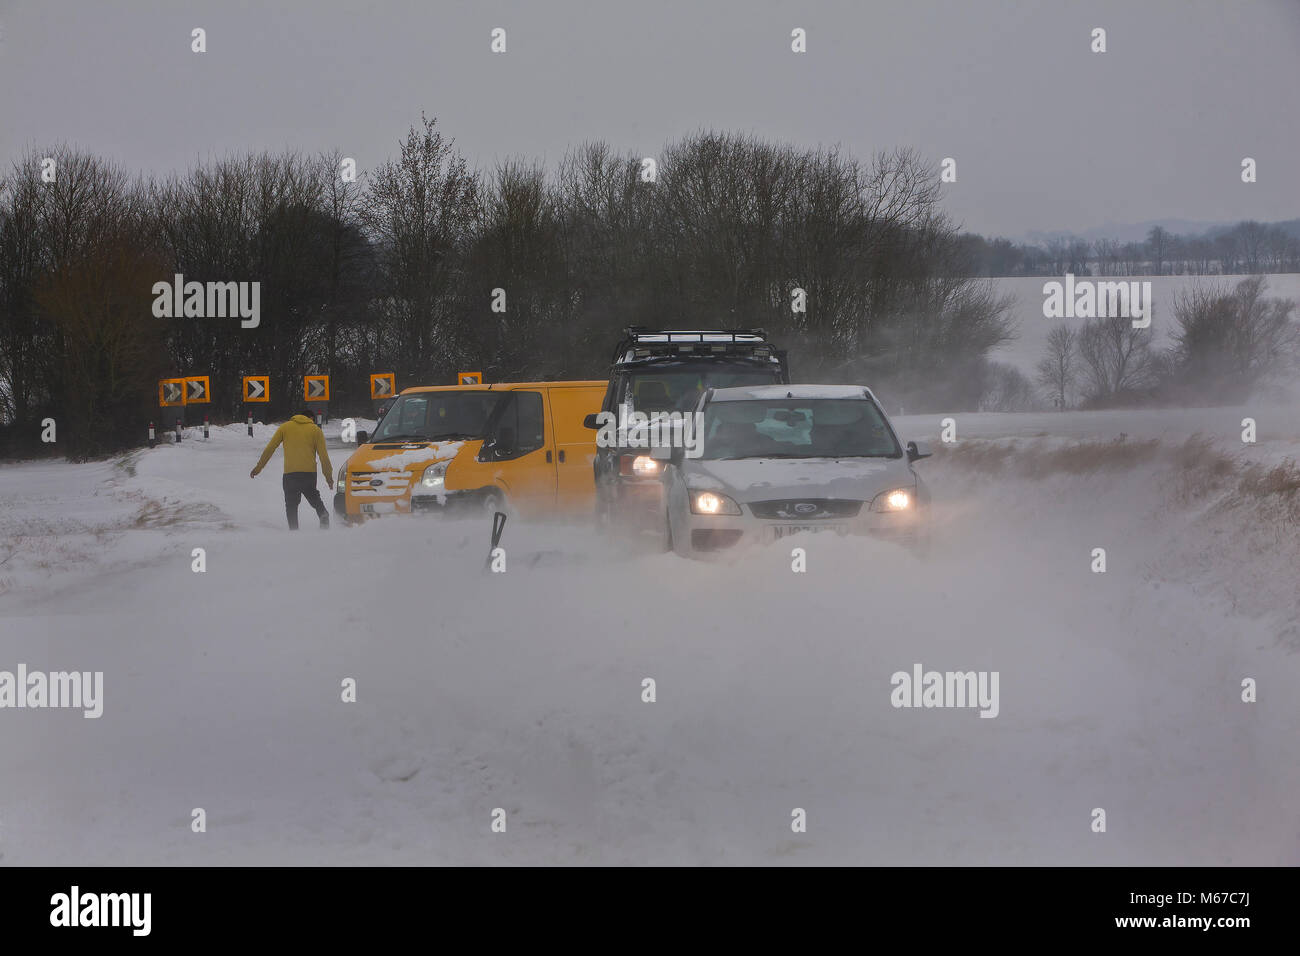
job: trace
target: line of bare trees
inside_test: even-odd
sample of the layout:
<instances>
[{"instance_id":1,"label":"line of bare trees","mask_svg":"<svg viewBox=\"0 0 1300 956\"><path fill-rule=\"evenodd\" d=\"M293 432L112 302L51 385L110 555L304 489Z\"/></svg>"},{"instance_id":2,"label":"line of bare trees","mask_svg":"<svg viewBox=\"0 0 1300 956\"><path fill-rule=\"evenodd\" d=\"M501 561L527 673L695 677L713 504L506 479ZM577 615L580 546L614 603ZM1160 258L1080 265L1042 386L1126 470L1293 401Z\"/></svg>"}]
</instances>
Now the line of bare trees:
<instances>
[{"instance_id":1,"label":"line of bare trees","mask_svg":"<svg viewBox=\"0 0 1300 956\"><path fill-rule=\"evenodd\" d=\"M1144 242L1122 242L1107 237L1093 241L1064 237L1052 239L1040 245L1017 244L1005 239L987 239L976 234L966 234L960 239L973 265L972 276L1060 276L1068 273L1085 276L1218 275L1300 273L1300 238L1295 229L1245 220L1228 230L1200 235L1177 235L1159 226L1151 227Z\"/></svg>"},{"instance_id":2,"label":"line of bare trees","mask_svg":"<svg viewBox=\"0 0 1300 956\"><path fill-rule=\"evenodd\" d=\"M1158 349L1152 346L1150 329L1134 329L1130 317L1094 318L1076 327L1062 324L1050 330L1046 353L1037 366L1036 382L1051 407L1062 408L1157 403L1200 405L1241 402L1261 390L1279 385L1300 363L1300 327L1294 320L1295 300L1267 297L1267 280L1262 276L1252 276L1231 287L1215 284L1202 285L1176 294L1172 309L1175 325L1168 348Z\"/></svg>"},{"instance_id":3,"label":"line of bare trees","mask_svg":"<svg viewBox=\"0 0 1300 956\"><path fill-rule=\"evenodd\" d=\"M271 375L274 416L292 409L303 373L330 374L333 410L352 413L368 408L368 372L396 371L399 385L450 382L458 369L482 370L489 380L604 376L610 345L623 326L763 326L789 350L798 378L828 381L870 380L893 401L918 409L975 407L990 373L987 352L1010 337L1007 302L985 281L971 278L968 251L938 206L937 173L910 151L883 152L863 161L833 149L803 149L730 133L700 132L668 145L651 163L598 142L574 148L553 170L516 158L487 171L473 171L432 120L424 120L399 143L393 159L352 180L339 154L269 153L226 157L157 180L131 176L113 163L70 146L32 151L0 179L0 452L28 452L45 416L59 421L57 451L82 457L138 444L156 408L159 377L210 375L213 419L238 417L242 375ZM242 328L238 318L154 317L152 288L179 273L188 282L259 282L261 314L257 328Z\"/></svg>"}]
</instances>

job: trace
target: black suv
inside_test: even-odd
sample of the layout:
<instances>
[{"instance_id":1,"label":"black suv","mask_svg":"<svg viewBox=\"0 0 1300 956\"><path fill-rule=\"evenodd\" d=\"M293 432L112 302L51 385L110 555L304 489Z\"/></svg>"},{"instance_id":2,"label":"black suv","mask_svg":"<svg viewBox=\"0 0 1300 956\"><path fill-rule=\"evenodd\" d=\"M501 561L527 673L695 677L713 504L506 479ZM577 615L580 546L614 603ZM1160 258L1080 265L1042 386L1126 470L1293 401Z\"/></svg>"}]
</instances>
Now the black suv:
<instances>
[{"instance_id":1,"label":"black suv","mask_svg":"<svg viewBox=\"0 0 1300 956\"><path fill-rule=\"evenodd\" d=\"M769 342L763 329L665 330L634 327L626 329L614 352L602 411L622 417L633 411L648 414L693 412L705 390L711 387L780 384L789 383L786 356ZM665 526L662 496L662 462L652 457L648 449L598 443L594 465L597 517L603 527L632 532L648 531L662 535ZM588 416L587 427L597 428L596 415Z\"/></svg>"}]
</instances>

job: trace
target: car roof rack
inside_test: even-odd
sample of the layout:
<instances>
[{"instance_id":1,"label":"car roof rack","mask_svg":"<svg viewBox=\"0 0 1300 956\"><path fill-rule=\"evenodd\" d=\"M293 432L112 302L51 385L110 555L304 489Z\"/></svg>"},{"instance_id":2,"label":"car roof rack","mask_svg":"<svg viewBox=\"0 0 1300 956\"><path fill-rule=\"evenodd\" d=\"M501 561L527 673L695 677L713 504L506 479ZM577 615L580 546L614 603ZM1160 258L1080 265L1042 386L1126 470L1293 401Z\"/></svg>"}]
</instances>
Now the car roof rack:
<instances>
[{"instance_id":1,"label":"car roof rack","mask_svg":"<svg viewBox=\"0 0 1300 956\"><path fill-rule=\"evenodd\" d=\"M625 339L637 342L752 342L757 343L766 342L766 333L762 328L748 329L654 329L642 326L633 326L625 329L624 333Z\"/></svg>"},{"instance_id":2,"label":"car roof rack","mask_svg":"<svg viewBox=\"0 0 1300 956\"><path fill-rule=\"evenodd\" d=\"M616 347L612 359L614 365L645 359L679 356L700 356L713 354L739 355L779 362L776 351L761 328L737 329L657 329L641 326L633 326L625 329L621 340Z\"/></svg>"}]
</instances>

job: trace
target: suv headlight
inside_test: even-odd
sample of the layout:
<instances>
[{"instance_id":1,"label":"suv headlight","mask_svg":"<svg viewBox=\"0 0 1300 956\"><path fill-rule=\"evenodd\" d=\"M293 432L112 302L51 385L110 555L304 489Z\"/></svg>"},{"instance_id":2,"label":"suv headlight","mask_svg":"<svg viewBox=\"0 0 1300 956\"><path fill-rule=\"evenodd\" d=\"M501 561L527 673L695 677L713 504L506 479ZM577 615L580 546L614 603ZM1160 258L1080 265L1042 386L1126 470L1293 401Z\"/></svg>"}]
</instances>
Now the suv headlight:
<instances>
[{"instance_id":1,"label":"suv headlight","mask_svg":"<svg viewBox=\"0 0 1300 956\"><path fill-rule=\"evenodd\" d=\"M346 484L347 472L347 464L345 463L339 467L336 481L340 486Z\"/></svg>"},{"instance_id":2,"label":"suv headlight","mask_svg":"<svg viewBox=\"0 0 1300 956\"><path fill-rule=\"evenodd\" d=\"M646 478L658 476L662 469L659 461L649 456L636 456L633 460L631 466L632 473L638 477Z\"/></svg>"},{"instance_id":3,"label":"suv headlight","mask_svg":"<svg viewBox=\"0 0 1300 956\"><path fill-rule=\"evenodd\" d=\"M873 500L871 506L871 511L889 513L904 512L913 510L915 497L913 488L897 488L877 495Z\"/></svg>"},{"instance_id":4,"label":"suv headlight","mask_svg":"<svg viewBox=\"0 0 1300 956\"><path fill-rule=\"evenodd\" d=\"M690 491L690 505L692 514L707 515L741 515L742 511L737 503L731 497L712 491Z\"/></svg>"},{"instance_id":5,"label":"suv headlight","mask_svg":"<svg viewBox=\"0 0 1300 956\"><path fill-rule=\"evenodd\" d=\"M420 483L423 488L430 489L441 489L443 488L447 467L447 463L436 463L426 468Z\"/></svg>"}]
</instances>

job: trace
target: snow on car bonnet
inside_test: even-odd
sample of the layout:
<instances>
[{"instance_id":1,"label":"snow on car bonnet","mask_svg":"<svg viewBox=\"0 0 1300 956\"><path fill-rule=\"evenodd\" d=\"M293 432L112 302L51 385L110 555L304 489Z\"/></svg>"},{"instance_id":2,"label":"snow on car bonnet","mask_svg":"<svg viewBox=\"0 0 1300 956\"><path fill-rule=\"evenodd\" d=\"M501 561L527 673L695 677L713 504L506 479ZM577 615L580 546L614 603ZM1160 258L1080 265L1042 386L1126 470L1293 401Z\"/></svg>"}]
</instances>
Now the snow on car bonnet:
<instances>
[{"instance_id":1,"label":"snow on car bonnet","mask_svg":"<svg viewBox=\"0 0 1300 956\"><path fill-rule=\"evenodd\" d=\"M892 471L900 481L903 476L898 462L855 459L791 459L753 458L733 460L700 460L691 463L691 487L733 490L741 494L765 492L774 494L807 495L813 489L826 492L828 496L851 498L870 493L877 483Z\"/></svg>"},{"instance_id":2,"label":"snow on car bonnet","mask_svg":"<svg viewBox=\"0 0 1300 956\"><path fill-rule=\"evenodd\" d=\"M401 471L414 464L447 460L454 458L464 444L463 440L434 443L431 447L422 447L403 451L380 458L371 459L367 467L373 470L384 471Z\"/></svg>"}]
</instances>

